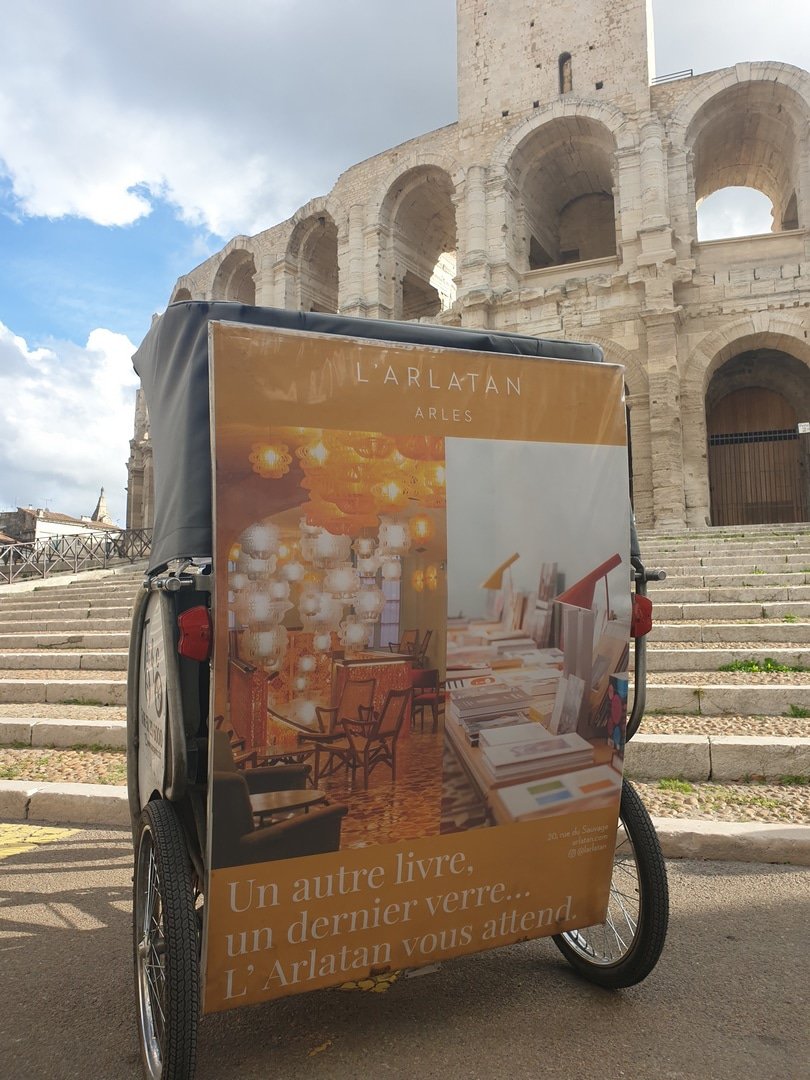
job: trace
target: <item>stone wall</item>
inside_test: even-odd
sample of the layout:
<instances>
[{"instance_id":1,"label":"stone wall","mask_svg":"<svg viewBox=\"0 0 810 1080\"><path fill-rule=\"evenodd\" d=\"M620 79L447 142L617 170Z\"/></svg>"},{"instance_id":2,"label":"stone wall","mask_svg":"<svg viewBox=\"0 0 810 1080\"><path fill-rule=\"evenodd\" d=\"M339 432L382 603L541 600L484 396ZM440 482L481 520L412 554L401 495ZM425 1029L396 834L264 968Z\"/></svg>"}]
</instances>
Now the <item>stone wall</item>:
<instances>
[{"instance_id":1,"label":"stone wall","mask_svg":"<svg viewBox=\"0 0 810 1080\"><path fill-rule=\"evenodd\" d=\"M598 342L609 361L625 365L631 429L634 507L645 528L703 527L711 518L705 400L714 372L737 355L754 352L766 366L777 352L797 361L810 381L810 143L810 74L785 64L752 63L650 86L646 0L588 0L575 5L534 0L459 0L459 121L348 168L328 194L310 201L288 220L253 237L238 237L178 282L172 298L224 297L262 304L384 318L429 317L442 323ZM696 202L722 186L753 185L773 200L773 233L729 240L699 241ZM148 503L149 440L137 434L132 446L129 525L136 526ZM570 90L560 90L560 57L570 56Z\"/></svg>"}]
</instances>

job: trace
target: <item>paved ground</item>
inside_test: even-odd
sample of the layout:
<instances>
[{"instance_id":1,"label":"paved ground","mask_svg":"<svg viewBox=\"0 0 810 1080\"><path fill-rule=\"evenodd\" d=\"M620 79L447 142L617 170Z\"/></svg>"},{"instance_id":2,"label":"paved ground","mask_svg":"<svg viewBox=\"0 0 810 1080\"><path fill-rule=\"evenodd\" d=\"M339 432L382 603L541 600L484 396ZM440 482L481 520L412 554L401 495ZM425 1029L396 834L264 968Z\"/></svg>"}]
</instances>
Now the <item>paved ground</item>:
<instances>
[{"instance_id":1,"label":"paved ground","mask_svg":"<svg viewBox=\"0 0 810 1080\"><path fill-rule=\"evenodd\" d=\"M642 986L613 995L578 981L549 942L518 946L445 965L437 974L399 982L386 995L322 992L203 1020L198 1080L348 1080L375 1074L410 1080L564 1080L742 1080L806 1080L810 1075L810 988L806 969L810 950L810 870L777 866L671 862L672 917L668 944L657 970ZM4 850L0 828L0 1076L15 1080L135 1080L139 1077L130 960L130 846L127 832L77 830L25 851L9 832Z\"/></svg>"}]
</instances>

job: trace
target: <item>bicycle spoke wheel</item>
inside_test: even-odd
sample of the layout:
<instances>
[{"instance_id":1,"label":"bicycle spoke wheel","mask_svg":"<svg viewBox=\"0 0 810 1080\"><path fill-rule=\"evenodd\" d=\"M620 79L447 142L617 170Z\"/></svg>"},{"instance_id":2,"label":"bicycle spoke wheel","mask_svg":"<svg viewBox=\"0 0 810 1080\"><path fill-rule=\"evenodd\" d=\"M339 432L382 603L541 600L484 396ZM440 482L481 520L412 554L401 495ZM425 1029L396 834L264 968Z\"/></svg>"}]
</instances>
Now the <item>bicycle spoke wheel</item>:
<instances>
[{"instance_id":1,"label":"bicycle spoke wheel","mask_svg":"<svg viewBox=\"0 0 810 1080\"><path fill-rule=\"evenodd\" d=\"M571 965L590 981L609 988L627 987L642 981L653 969L662 951L666 935L669 907L666 868L657 837L649 815L635 789L625 779L622 789L620 816L608 907L604 923L555 935L554 941Z\"/></svg>"},{"instance_id":2,"label":"bicycle spoke wheel","mask_svg":"<svg viewBox=\"0 0 810 1080\"><path fill-rule=\"evenodd\" d=\"M199 932L191 873L184 835L172 806L163 799L147 804L141 818L134 881L134 953L140 1041L144 1068L149 1080L191 1080L194 1071L199 1004Z\"/></svg>"}]
</instances>

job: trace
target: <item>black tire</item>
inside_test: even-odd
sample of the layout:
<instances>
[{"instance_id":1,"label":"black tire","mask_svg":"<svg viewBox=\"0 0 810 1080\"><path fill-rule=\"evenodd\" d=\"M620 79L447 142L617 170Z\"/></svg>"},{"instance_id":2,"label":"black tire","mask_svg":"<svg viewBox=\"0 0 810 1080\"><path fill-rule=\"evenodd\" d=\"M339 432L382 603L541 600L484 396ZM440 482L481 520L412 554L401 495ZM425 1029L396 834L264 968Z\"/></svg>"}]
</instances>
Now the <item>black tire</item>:
<instances>
[{"instance_id":1,"label":"black tire","mask_svg":"<svg viewBox=\"0 0 810 1080\"><path fill-rule=\"evenodd\" d=\"M192 1080L195 1068L200 996L199 936L190 862L183 830L172 805L164 799L148 803L141 816L135 860L133 908L135 979L139 1038L145 1075L151 1080Z\"/></svg>"},{"instance_id":2,"label":"black tire","mask_svg":"<svg viewBox=\"0 0 810 1080\"><path fill-rule=\"evenodd\" d=\"M639 795L628 781L623 780L620 810L620 826L615 853L608 910L605 924L555 935L554 941L569 963L588 980L603 987L614 989L635 985L648 976L658 961L666 938L669 910L668 886L665 863L652 821Z\"/></svg>"}]
</instances>

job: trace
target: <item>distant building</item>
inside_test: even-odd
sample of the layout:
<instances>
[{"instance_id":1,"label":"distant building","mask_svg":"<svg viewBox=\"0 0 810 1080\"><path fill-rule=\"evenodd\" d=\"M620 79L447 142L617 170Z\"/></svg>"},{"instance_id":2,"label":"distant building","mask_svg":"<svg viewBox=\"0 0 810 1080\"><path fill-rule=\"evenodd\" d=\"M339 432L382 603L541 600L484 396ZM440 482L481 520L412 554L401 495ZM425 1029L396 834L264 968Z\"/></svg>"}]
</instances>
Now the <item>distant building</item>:
<instances>
[{"instance_id":1,"label":"distant building","mask_svg":"<svg viewBox=\"0 0 810 1080\"><path fill-rule=\"evenodd\" d=\"M630 427L633 501L639 525L660 530L713 525L802 521L810 518L810 74L788 64L757 60L694 76L690 70L654 79L649 0L458 0L458 121L348 167L327 195L313 199L287 220L253 236L235 236L224 248L178 280L170 300L221 300L365 317L410 320L597 342L610 362L624 364ZM742 186L759 190L772 204L772 229L759 235L706 241L698 233L697 204L722 189ZM152 525L151 450L143 401L139 394L129 468L127 524L135 528Z\"/></svg>"},{"instance_id":2,"label":"distant building","mask_svg":"<svg viewBox=\"0 0 810 1080\"><path fill-rule=\"evenodd\" d=\"M14 511L0 513L0 542L30 542L62 536L79 535L97 536L101 537L121 531L120 527L114 524L108 513L103 487L95 509L91 516L78 518L41 508L18 508ZM8 539L3 540L3 533Z\"/></svg>"}]
</instances>

